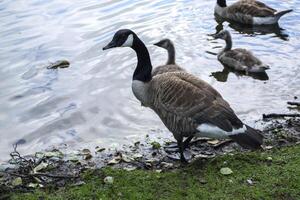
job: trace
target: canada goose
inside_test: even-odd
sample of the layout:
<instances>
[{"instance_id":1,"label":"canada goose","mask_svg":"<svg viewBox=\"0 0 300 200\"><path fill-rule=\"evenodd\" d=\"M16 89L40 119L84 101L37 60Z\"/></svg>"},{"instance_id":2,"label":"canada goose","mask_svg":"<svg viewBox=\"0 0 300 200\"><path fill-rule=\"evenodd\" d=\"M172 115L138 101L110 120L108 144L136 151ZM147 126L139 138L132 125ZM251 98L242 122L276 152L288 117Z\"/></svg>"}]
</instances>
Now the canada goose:
<instances>
[{"instance_id":1,"label":"canada goose","mask_svg":"<svg viewBox=\"0 0 300 200\"><path fill-rule=\"evenodd\" d=\"M152 67L149 53L145 45L134 32L128 29L123 29L116 32L111 42L106 45L102 50L118 47L130 47L136 52L138 61L133 75L132 90L136 98L144 105L155 111L165 125L173 134L177 141L180 153L180 158L182 162L186 162L183 153L185 147L194 136L217 138L231 138L245 148L256 149L261 147L263 136L256 130L242 123L235 114L229 105L216 90L207 83L192 75L183 71L163 73L155 76L151 75ZM187 138L184 143L183 138Z\"/></svg>"},{"instance_id":2,"label":"canada goose","mask_svg":"<svg viewBox=\"0 0 300 200\"><path fill-rule=\"evenodd\" d=\"M152 76L168 72L180 71L184 71L184 69L179 66L175 63L175 48L173 42L169 39L164 39L154 44L155 45L162 48L166 49L168 53L168 59L166 64L155 68L152 73Z\"/></svg>"},{"instance_id":3,"label":"canada goose","mask_svg":"<svg viewBox=\"0 0 300 200\"><path fill-rule=\"evenodd\" d=\"M232 20L243 24L260 25L269 24L274 24L278 23L278 20L284 15L292 11L292 9L278 12L274 9L270 7L259 1L251 0L241 0L227 7L226 0L217 0L217 2L215 8L215 14L216 14L223 18L228 20Z\"/></svg>"},{"instance_id":4,"label":"canada goose","mask_svg":"<svg viewBox=\"0 0 300 200\"><path fill-rule=\"evenodd\" d=\"M263 73L266 71L265 70L269 69L269 66L264 64L249 51L245 49L238 48L236 49L232 49L232 40L230 32L226 30L224 30L219 33L215 35L214 34L215 39L222 39L226 41L226 45L224 49L218 54L218 60L224 65L237 71L249 73Z\"/></svg>"}]
</instances>

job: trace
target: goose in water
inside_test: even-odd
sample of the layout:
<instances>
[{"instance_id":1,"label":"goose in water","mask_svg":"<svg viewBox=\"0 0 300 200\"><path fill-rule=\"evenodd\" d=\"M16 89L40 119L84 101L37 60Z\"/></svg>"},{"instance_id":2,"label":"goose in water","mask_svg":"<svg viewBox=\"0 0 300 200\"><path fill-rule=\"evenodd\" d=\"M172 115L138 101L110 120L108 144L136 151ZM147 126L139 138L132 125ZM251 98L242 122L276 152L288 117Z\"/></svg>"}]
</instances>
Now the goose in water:
<instances>
[{"instance_id":1,"label":"goose in water","mask_svg":"<svg viewBox=\"0 0 300 200\"><path fill-rule=\"evenodd\" d=\"M166 64L155 68L152 73L152 76L156 76L155 75L164 73L169 72L180 71L184 71L184 69L179 66L175 63L175 48L173 42L169 39L164 39L154 44L155 45L162 48L166 49L168 53L168 59Z\"/></svg>"},{"instance_id":2,"label":"goose in water","mask_svg":"<svg viewBox=\"0 0 300 200\"><path fill-rule=\"evenodd\" d=\"M186 162L183 152L186 147L194 136L217 138L231 138L243 147L251 149L256 149L261 148L263 137L258 131L244 124L235 114L229 105L216 90L207 83L192 75L183 71L170 72L152 76L152 66L149 53L145 45L137 35L132 31L128 29L123 29L116 32L112 40L102 49L105 50L117 47L130 47L136 52L137 58L137 65L133 74L132 86L132 90L136 98L144 105L152 109L160 118L165 125L173 134L177 142L179 148L181 161Z\"/></svg>"},{"instance_id":3,"label":"goose in water","mask_svg":"<svg viewBox=\"0 0 300 200\"><path fill-rule=\"evenodd\" d=\"M240 72L253 73L265 73L265 70L269 69L269 66L264 64L249 51L245 49L238 48L236 49L232 49L232 40L230 32L226 30L224 30L219 33L213 36L217 39L222 39L226 41L226 45L224 49L218 54L218 60L224 65L232 69Z\"/></svg>"},{"instance_id":4,"label":"goose in water","mask_svg":"<svg viewBox=\"0 0 300 200\"><path fill-rule=\"evenodd\" d=\"M227 7L226 0L217 0L217 2L215 8L215 14L225 19L230 20L244 24L257 25L276 24L281 17L286 14L292 11L291 9L289 10L282 11L278 12L274 9L270 7L259 1L251 0L240 0L237 2Z\"/></svg>"}]
</instances>

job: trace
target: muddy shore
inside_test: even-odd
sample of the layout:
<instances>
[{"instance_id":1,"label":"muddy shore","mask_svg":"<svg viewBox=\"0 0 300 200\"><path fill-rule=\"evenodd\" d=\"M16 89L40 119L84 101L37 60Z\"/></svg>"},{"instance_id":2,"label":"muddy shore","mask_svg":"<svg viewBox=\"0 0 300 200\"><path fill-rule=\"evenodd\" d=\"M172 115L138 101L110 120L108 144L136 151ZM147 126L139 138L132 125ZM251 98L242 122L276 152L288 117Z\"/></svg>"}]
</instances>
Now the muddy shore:
<instances>
[{"instance_id":1,"label":"muddy shore","mask_svg":"<svg viewBox=\"0 0 300 200\"><path fill-rule=\"evenodd\" d=\"M62 187L67 184L78 185L84 184L81 178L82 173L88 170L98 169L109 166L114 168L118 168L130 171L138 169L148 170L152 170L159 173L184 167L178 160L179 156L176 148L171 149L164 146L175 146L176 144L171 142L155 141L147 136L144 141L140 141L114 149L106 149L99 147L92 149L85 149L79 150L70 154L64 154L62 150L54 149L43 152L37 152L35 155L23 156L19 154L16 147L11 154L11 160L6 164L0 166L0 193L5 194L5 191L18 191L25 192L30 191L36 188L52 187ZM266 119L261 123L265 123L265 127L263 131L265 138L263 147L265 151L272 149L295 145L300 143L300 118L287 118L285 119ZM190 163L196 160L200 160L204 162L215 158L216 156L246 151L233 142L228 140L222 141L205 138L199 138L192 141L191 147L184 152Z\"/></svg>"}]
</instances>

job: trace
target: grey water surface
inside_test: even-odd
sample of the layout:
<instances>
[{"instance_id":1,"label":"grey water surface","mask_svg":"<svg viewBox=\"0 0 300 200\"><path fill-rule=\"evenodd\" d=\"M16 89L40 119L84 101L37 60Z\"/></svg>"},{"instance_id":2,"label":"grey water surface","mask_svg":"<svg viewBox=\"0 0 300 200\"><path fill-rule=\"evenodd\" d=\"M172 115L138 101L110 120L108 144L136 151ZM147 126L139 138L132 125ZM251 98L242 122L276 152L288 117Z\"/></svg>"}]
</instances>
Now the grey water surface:
<instances>
[{"instance_id":1,"label":"grey water surface","mask_svg":"<svg viewBox=\"0 0 300 200\"><path fill-rule=\"evenodd\" d=\"M71 150L87 146L115 147L144 137L148 134L172 139L171 135L153 111L140 105L133 95L131 89L132 74L136 65L136 55L130 48L123 48L102 52L102 47L110 41L116 30L123 28L129 28L135 31L148 47L154 67L166 62L166 51L151 45L163 38L170 38L175 42L177 53L177 63L216 88L231 105L241 119L257 128L256 121L261 119L262 113L277 112L287 112L286 101L293 100L294 96L300 97L300 65L299 61L300 51L300 0L264 0L264 2L279 10L294 8L294 11L281 19L279 27L251 28L228 23L218 24L213 15L215 0L200 1L196 0L62 0L0 0L0 162L8 159L13 143L19 140L23 144L18 147L21 153L29 154L56 145L67 144ZM269 80L260 80L253 77L239 75L225 70L213 54L221 50L224 42L220 40L213 40L209 35L224 28L231 31L235 47L244 47L250 49L272 68L267 71ZM65 59L71 62L70 68L49 70L46 65L61 59Z\"/></svg>"}]
</instances>

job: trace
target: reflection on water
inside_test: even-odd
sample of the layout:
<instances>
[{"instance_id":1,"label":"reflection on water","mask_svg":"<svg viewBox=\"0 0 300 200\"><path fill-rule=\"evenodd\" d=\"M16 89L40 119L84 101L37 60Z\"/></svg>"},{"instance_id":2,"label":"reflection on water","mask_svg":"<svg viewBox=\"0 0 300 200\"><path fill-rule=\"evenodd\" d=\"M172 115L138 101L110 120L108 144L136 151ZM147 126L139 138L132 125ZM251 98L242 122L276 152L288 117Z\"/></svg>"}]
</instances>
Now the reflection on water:
<instances>
[{"instance_id":1,"label":"reflection on water","mask_svg":"<svg viewBox=\"0 0 300 200\"><path fill-rule=\"evenodd\" d=\"M52 146L66 143L74 149L84 146L107 146L125 143L142 138L147 134L173 138L152 110L140 106L131 91L131 80L136 61L136 55L129 49L120 49L103 53L102 48L119 28L129 28L135 31L148 47L154 67L166 62L167 56L164 50L151 45L163 38L169 38L175 42L177 56L177 63L190 72L214 86L232 106L241 119L252 125L264 113L286 111L286 102L295 96L299 96L300 67L298 61L300 45L300 27L295 25L299 23L299 1L289 0L285 1L265 0L269 4L279 10L294 8L295 11L281 19L279 27L262 30L237 26L224 22L220 25L215 20L213 12L215 1L159 0L155 1L137 0L88 0L84 1L76 0L29 0L1 0L0 5L0 61L0 137L0 161L6 159L13 143L19 140L22 144L18 149L23 153L29 153ZM216 56L205 52L216 53L224 45L223 41L211 41L208 35L215 32L216 26L218 30L225 28L231 31L235 45L252 50L260 58L272 67L267 72L270 80L265 82L246 76L237 76L233 73L228 73L218 61ZM49 63L65 59L71 62L70 68L49 70L45 68ZM210 74L224 70L217 74L217 80Z\"/></svg>"},{"instance_id":2,"label":"reflection on water","mask_svg":"<svg viewBox=\"0 0 300 200\"><path fill-rule=\"evenodd\" d=\"M212 72L211 75L212 76L218 81L222 82L226 82L228 78L228 76L230 72L234 73L237 77L248 76L249 76L255 79L264 81L269 80L269 78L266 72L260 73L249 73L247 74L245 73L232 70L229 68L225 66L224 65L224 69L222 71Z\"/></svg>"},{"instance_id":3,"label":"reflection on water","mask_svg":"<svg viewBox=\"0 0 300 200\"><path fill-rule=\"evenodd\" d=\"M277 22L277 24L267 25L261 25L257 26L247 25L239 23L232 21L230 21L228 25L231 29L233 29L238 32L242 34L245 34L255 36L273 34L275 34L274 38L275 37L277 37L283 40L288 40L289 35L283 31L286 31L282 28L280 26ZM218 33L224 29L224 28L223 24L225 21L217 15L215 15L215 19L218 24L217 23L216 29L216 33Z\"/></svg>"}]
</instances>

